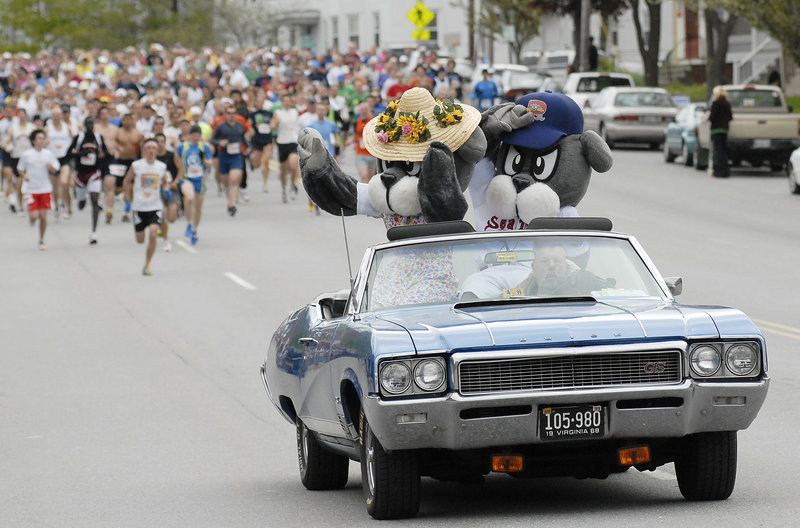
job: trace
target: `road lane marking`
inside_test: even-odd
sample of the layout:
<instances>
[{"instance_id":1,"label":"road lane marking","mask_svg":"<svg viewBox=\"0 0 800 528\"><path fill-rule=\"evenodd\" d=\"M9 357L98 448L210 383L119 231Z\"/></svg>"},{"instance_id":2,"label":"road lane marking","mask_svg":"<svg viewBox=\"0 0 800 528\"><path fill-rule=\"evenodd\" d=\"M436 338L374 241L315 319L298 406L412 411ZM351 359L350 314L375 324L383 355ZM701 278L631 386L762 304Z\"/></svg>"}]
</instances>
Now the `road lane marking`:
<instances>
[{"instance_id":1,"label":"road lane marking","mask_svg":"<svg viewBox=\"0 0 800 528\"><path fill-rule=\"evenodd\" d=\"M763 330L793 339L800 340L800 329L780 324L758 319L752 319L755 323L763 328Z\"/></svg>"},{"instance_id":2,"label":"road lane marking","mask_svg":"<svg viewBox=\"0 0 800 528\"><path fill-rule=\"evenodd\" d=\"M194 248L192 247L182 240L177 240L175 243L186 251L192 254L196 254L199 252Z\"/></svg>"},{"instance_id":3,"label":"road lane marking","mask_svg":"<svg viewBox=\"0 0 800 528\"><path fill-rule=\"evenodd\" d=\"M231 272L225 272L224 275L232 281L246 289L253 291L253 290L257 290L257 287L248 282L235 274Z\"/></svg>"}]
</instances>

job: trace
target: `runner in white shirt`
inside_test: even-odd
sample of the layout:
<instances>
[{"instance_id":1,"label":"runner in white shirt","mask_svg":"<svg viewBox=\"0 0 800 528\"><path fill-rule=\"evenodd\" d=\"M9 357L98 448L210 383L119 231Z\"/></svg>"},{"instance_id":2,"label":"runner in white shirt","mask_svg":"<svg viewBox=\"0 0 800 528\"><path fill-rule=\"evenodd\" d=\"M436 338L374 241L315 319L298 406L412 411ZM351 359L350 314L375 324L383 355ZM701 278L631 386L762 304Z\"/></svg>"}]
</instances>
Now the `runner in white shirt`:
<instances>
[{"instance_id":1,"label":"runner in white shirt","mask_svg":"<svg viewBox=\"0 0 800 528\"><path fill-rule=\"evenodd\" d=\"M151 275L150 264L152 257L156 250L158 231L160 225L163 206L161 195L161 190L168 176L166 164L156 159L159 145L155 139L151 138L144 141L141 149L143 157L131 164L124 181L125 197L132 202L133 221L136 242L142 244L145 240L145 229L149 232L145 263L141 274L147 276Z\"/></svg>"},{"instance_id":2,"label":"runner in white shirt","mask_svg":"<svg viewBox=\"0 0 800 528\"><path fill-rule=\"evenodd\" d=\"M277 131L276 140L280 165L279 175L282 188L282 202L287 204L286 180L287 172L291 174L291 181L295 194L297 194L297 183L299 179L299 169L297 149L297 142L299 129L298 124L299 114L294 105L293 97L285 92L281 97L282 108L276 111L271 122L271 128Z\"/></svg>"},{"instance_id":3,"label":"runner in white shirt","mask_svg":"<svg viewBox=\"0 0 800 528\"><path fill-rule=\"evenodd\" d=\"M68 161L68 150L73 137L76 133L63 118L63 112L60 107L55 106L52 111L52 118L45 127L48 143L47 148L58 158L60 169L54 180L55 190L54 194L56 205L56 215L71 218L71 196L69 191L70 177L71 170Z\"/></svg>"},{"instance_id":4,"label":"runner in white shirt","mask_svg":"<svg viewBox=\"0 0 800 528\"><path fill-rule=\"evenodd\" d=\"M19 159L23 152L32 147L30 137L35 128L32 122L28 122L27 113L23 108L18 108L16 121L9 127L4 147L9 154L10 168L15 183L6 189L6 195L9 200L9 206L12 212L17 212L21 202L21 183L18 177L17 167Z\"/></svg>"},{"instance_id":5,"label":"runner in white shirt","mask_svg":"<svg viewBox=\"0 0 800 528\"><path fill-rule=\"evenodd\" d=\"M38 129L31 133L30 140L34 146L21 154L18 164L17 169L23 182L21 188L28 211L31 226L39 219L39 250L47 250L44 240L44 236L47 225L47 211L52 208L51 195L53 187L49 174L57 172L60 167L59 161L51 151L44 148L46 140L45 131Z\"/></svg>"}]
</instances>

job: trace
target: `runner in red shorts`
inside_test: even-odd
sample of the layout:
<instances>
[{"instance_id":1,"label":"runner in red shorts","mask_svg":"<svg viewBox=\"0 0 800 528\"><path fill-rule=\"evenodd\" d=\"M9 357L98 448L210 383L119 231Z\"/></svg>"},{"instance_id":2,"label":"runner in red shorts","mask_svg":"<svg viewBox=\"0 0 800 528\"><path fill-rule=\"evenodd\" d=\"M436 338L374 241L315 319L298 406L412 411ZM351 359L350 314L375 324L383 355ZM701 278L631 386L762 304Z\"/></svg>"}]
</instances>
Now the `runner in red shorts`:
<instances>
[{"instance_id":1,"label":"runner in red shorts","mask_svg":"<svg viewBox=\"0 0 800 528\"><path fill-rule=\"evenodd\" d=\"M39 219L39 250L47 250L44 240L47 224L47 212L52 208L51 195L53 188L50 174L57 172L60 168L60 164L53 152L44 148L46 141L46 133L39 128L31 133L30 140L33 147L23 152L18 162L18 172L23 180L21 191L28 209L31 226Z\"/></svg>"}]
</instances>

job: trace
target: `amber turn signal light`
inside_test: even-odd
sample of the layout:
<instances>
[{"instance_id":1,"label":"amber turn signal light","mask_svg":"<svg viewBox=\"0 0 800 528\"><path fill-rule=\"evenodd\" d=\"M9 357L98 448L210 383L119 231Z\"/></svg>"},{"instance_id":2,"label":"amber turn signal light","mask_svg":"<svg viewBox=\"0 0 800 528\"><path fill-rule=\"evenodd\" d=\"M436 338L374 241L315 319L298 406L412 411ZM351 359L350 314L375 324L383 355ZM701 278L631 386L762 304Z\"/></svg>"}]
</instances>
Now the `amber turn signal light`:
<instances>
[{"instance_id":1,"label":"amber turn signal light","mask_svg":"<svg viewBox=\"0 0 800 528\"><path fill-rule=\"evenodd\" d=\"M649 446L639 446L637 447L624 448L618 450L618 459L621 466L629 466L648 462L651 460Z\"/></svg>"},{"instance_id":2,"label":"amber turn signal light","mask_svg":"<svg viewBox=\"0 0 800 528\"><path fill-rule=\"evenodd\" d=\"M496 472L518 472L523 470L523 457L519 455L494 455L492 458L492 469Z\"/></svg>"}]
</instances>

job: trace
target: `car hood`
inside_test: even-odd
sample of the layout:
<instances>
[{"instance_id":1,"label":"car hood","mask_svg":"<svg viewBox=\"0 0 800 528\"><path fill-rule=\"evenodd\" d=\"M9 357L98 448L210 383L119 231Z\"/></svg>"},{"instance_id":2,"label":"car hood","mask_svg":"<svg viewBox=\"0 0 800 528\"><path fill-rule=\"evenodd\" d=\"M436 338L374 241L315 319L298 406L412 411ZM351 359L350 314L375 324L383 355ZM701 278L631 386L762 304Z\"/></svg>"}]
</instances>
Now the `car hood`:
<instances>
[{"instance_id":1,"label":"car hood","mask_svg":"<svg viewBox=\"0 0 800 528\"><path fill-rule=\"evenodd\" d=\"M377 317L402 327L409 333L417 353L461 349L482 349L495 347L576 344L624 342L665 339L712 339L721 336L760 335L754 324L740 311L721 307L686 306L667 301L645 300L610 302L577 301L521 304L459 304L454 306L414 307L381 312Z\"/></svg>"}]
</instances>

